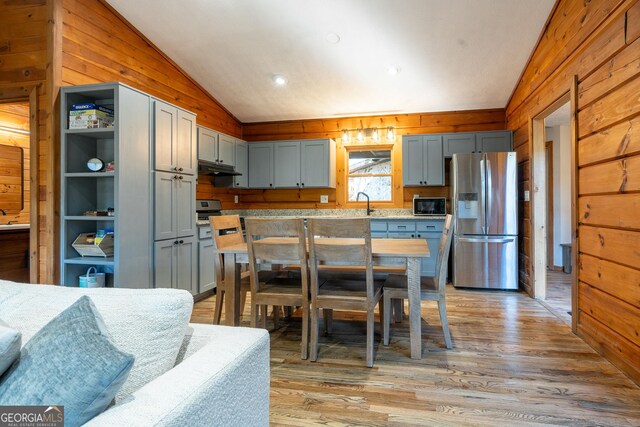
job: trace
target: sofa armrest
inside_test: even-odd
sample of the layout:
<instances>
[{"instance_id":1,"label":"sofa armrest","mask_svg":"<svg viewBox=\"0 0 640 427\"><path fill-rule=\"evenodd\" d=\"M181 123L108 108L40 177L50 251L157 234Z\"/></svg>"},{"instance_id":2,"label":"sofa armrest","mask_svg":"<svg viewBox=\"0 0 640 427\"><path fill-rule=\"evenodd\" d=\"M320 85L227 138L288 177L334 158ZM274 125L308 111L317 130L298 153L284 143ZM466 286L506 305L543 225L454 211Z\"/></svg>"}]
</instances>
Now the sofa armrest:
<instances>
[{"instance_id":1,"label":"sofa armrest","mask_svg":"<svg viewBox=\"0 0 640 427\"><path fill-rule=\"evenodd\" d=\"M139 426L267 426L269 422L270 359L269 336L265 330L259 329L202 325L191 325L193 338L209 340L207 344L183 360L168 372L154 380L86 424L91 427L120 425Z\"/></svg>"}]
</instances>

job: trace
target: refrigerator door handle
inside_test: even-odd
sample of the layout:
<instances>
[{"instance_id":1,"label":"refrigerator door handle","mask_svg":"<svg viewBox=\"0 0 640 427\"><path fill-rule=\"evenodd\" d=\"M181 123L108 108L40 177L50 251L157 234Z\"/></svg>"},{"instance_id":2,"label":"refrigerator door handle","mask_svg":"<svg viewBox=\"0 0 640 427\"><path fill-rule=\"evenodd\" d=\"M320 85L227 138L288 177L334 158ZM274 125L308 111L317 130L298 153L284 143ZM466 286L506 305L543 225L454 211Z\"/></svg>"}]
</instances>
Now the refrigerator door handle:
<instances>
[{"instance_id":1,"label":"refrigerator door handle","mask_svg":"<svg viewBox=\"0 0 640 427\"><path fill-rule=\"evenodd\" d=\"M481 217L481 229L483 234L487 233L486 226L487 222L486 221L486 203L485 199L487 190L486 183L485 158L483 154L483 158L480 162L481 187L480 200L482 204L480 211Z\"/></svg>"},{"instance_id":2,"label":"refrigerator door handle","mask_svg":"<svg viewBox=\"0 0 640 427\"><path fill-rule=\"evenodd\" d=\"M457 240L461 242L480 243L509 243L513 242L515 238L483 238L461 237Z\"/></svg>"},{"instance_id":3,"label":"refrigerator door handle","mask_svg":"<svg viewBox=\"0 0 640 427\"><path fill-rule=\"evenodd\" d=\"M489 224L491 224L492 202L492 192L493 194L492 187L493 189L492 180L492 174L491 163L488 156L486 156L485 165L486 163L486 184L487 182L486 191L486 205L487 203L486 212L486 228L485 233L489 233L488 228L489 230Z\"/></svg>"}]
</instances>

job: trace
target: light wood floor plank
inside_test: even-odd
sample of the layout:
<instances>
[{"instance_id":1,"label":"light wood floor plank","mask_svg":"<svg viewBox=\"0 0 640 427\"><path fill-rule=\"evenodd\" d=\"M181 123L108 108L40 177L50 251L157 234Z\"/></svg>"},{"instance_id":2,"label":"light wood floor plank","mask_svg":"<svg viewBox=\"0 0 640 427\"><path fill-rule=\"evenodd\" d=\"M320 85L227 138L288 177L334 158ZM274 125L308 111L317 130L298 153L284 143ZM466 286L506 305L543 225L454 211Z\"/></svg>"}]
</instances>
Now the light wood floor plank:
<instances>
[{"instance_id":1,"label":"light wood floor plank","mask_svg":"<svg viewBox=\"0 0 640 427\"><path fill-rule=\"evenodd\" d=\"M453 350L446 350L435 303L422 303L423 360L411 360L408 319L391 326L391 343L386 348L376 339L374 368L365 368L364 354L366 322L363 315L335 312L332 336L321 336L318 363L301 360L299 354L301 320L298 312L289 320L281 320L276 330L269 321L271 337L271 424L285 426L332 425L394 426L407 425L452 426L502 425L506 426L563 425L640 426L640 388L571 332L569 326L546 307L522 293L467 290L460 290L449 286L447 290L447 309L454 346ZM212 323L215 296L196 303L192 318L193 322ZM241 324L249 326L248 303Z\"/></svg>"}]
</instances>

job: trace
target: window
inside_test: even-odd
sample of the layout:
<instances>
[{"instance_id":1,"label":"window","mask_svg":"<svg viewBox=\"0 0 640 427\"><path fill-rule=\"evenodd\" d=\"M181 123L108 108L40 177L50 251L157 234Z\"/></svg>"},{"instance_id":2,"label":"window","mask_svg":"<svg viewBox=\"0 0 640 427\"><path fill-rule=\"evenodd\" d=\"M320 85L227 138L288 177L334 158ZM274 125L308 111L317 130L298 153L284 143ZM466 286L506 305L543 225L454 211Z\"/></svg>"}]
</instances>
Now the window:
<instances>
[{"instance_id":1,"label":"window","mask_svg":"<svg viewBox=\"0 0 640 427\"><path fill-rule=\"evenodd\" d=\"M365 149L360 147L356 150L352 150L348 151L348 195L347 200L351 202L356 201L358 192L364 192L369 196L371 201L392 201L392 181L391 150L387 149L373 149L369 148Z\"/></svg>"}]
</instances>

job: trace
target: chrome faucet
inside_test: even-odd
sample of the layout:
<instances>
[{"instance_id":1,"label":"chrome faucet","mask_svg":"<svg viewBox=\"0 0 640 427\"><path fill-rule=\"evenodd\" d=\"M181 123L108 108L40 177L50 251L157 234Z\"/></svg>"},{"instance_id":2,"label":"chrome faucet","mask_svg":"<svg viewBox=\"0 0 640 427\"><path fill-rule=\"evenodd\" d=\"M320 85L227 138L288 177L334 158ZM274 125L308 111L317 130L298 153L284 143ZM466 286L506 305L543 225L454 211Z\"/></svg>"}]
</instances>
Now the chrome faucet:
<instances>
[{"instance_id":1,"label":"chrome faucet","mask_svg":"<svg viewBox=\"0 0 640 427\"><path fill-rule=\"evenodd\" d=\"M368 195L366 193L362 192L358 192L357 194L356 201L359 201L360 197L360 195L363 195L367 200L367 216L368 216L375 210L371 209L370 208L370 199Z\"/></svg>"}]
</instances>

